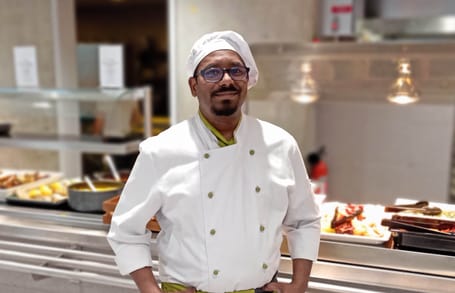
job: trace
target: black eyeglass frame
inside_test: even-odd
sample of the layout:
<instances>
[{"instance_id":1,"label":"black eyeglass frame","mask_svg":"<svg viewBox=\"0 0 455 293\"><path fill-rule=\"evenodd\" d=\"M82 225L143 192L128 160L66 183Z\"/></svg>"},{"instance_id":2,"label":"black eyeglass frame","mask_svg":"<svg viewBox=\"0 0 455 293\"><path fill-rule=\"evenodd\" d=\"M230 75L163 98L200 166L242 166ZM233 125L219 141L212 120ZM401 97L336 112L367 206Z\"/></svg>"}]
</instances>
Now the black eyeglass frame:
<instances>
[{"instance_id":1,"label":"black eyeglass frame","mask_svg":"<svg viewBox=\"0 0 455 293\"><path fill-rule=\"evenodd\" d=\"M212 83L214 83L218 82L223 79L224 75L227 73L232 80L237 81L248 80L250 68L245 66L235 66L228 68L223 68L214 66L210 66L199 71L199 72L194 74L195 79L198 75L201 75L205 81ZM219 79L215 81L216 80L211 81L206 79L205 74L206 71L212 69L219 69L223 71L223 72ZM238 79L231 74L231 70L235 69L239 69L238 68L246 69L246 75L240 79Z\"/></svg>"}]
</instances>

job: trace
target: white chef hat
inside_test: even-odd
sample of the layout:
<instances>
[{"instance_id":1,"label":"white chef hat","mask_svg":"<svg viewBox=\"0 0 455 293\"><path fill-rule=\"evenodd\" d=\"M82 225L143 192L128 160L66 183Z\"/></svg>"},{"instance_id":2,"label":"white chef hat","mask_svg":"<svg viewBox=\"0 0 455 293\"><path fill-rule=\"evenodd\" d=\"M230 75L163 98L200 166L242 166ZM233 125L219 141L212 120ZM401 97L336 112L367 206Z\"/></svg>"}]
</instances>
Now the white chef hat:
<instances>
[{"instance_id":1,"label":"white chef hat","mask_svg":"<svg viewBox=\"0 0 455 293\"><path fill-rule=\"evenodd\" d=\"M213 52L219 50L233 50L239 54L245 64L245 66L250 68L249 75L248 88L252 87L257 83L258 77L258 70L254 59L248 44L241 35L233 31L221 31L209 33L204 35L194 43L187 61L187 72L188 78L193 76L195 70L204 57Z\"/></svg>"}]
</instances>

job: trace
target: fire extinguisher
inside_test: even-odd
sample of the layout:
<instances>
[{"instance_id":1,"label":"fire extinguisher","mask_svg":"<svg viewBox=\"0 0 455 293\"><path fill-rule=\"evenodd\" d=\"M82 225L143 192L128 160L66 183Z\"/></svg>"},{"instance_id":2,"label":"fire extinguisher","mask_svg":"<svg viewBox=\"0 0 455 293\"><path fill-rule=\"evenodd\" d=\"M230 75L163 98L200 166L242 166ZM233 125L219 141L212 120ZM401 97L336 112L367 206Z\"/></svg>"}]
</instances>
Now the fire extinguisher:
<instances>
[{"instance_id":1,"label":"fire extinguisher","mask_svg":"<svg viewBox=\"0 0 455 293\"><path fill-rule=\"evenodd\" d=\"M319 150L315 152L309 153L307 157L307 161L309 166L309 176L314 186L314 190L313 190L315 194L327 194L328 187L327 184L328 171L328 167L326 163L323 159L325 152L325 148L322 146Z\"/></svg>"}]
</instances>

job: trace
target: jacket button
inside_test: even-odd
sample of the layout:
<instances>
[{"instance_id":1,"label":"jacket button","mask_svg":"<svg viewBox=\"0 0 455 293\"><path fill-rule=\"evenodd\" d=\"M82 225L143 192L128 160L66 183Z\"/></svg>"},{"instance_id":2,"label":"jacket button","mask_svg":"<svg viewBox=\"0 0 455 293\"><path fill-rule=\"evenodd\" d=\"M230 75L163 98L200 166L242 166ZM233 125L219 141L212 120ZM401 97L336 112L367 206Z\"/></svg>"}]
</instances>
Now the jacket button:
<instances>
[{"instance_id":1,"label":"jacket button","mask_svg":"<svg viewBox=\"0 0 455 293\"><path fill-rule=\"evenodd\" d=\"M216 269L215 270L214 269L212 273L213 275L214 276L218 276L220 272L220 271Z\"/></svg>"},{"instance_id":2,"label":"jacket button","mask_svg":"<svg viewBox=\"0 0 455 293\"><path fill-rule=\"evenodd\" d=\"M261 225L260 224L260 229L259 227L260 232L264 232L265 228L265 226Z\"/></svg>"},{"instance_id":3,"label":"jacket button","mask_svg":"<svg viewBox=\"0 0 455 293\"><path fill-rule=\"evenodd\" d=\"M209 192L208 194L208 198L211 199L213 198L214 194L213 192Z\"/></svg>"},{"instance_id":4,"label":"jacket button","mask_svg":"<svg viewBox=\"0 0 455 293\"><path fill-rule=\"evenodd\" d=\"M268 267L269 266L265 263L264 264L263 262L262 267L265 271Z\"/></svg>"},{"instance_id":5,"label":"jacket button","mask_svg":"<svg viewBox=\"0 0 455 293\"><path fill-rule=\"evenodd\" d=\"M255 153L255 150L251 149L250 148L249 153L252 157Z\"/></svg>"},{"instance_id":6,"label":"jacket button","mask_svg":"<svg viewBox=\"0 0 455 293\"><path fill-rule=\"evenodd\" d=\"M216 230L215 229L211 229L210 231L210 235L215 235L216 234Z\"/></svg>"},{"instance_id":7,"label":"jacket button","mask_svg":"<svg viewBox=\"0 0 455 293\"><path fill-rule=\"evenodd\" d=\"M255 189L256 193L259 193L261 190L262 189L258 186L257 185Z\"/></svg>"},{"instance_id":8,"label":"jacket button","mask_svg":"<svg viewBox=\"0 0 455 293\"><path fill-rule=\"evenodd\" d=\"M209 153L205 153L204 156L205 159L207 159L211 156L210 155Z\"/></svg>"}]
</instances>

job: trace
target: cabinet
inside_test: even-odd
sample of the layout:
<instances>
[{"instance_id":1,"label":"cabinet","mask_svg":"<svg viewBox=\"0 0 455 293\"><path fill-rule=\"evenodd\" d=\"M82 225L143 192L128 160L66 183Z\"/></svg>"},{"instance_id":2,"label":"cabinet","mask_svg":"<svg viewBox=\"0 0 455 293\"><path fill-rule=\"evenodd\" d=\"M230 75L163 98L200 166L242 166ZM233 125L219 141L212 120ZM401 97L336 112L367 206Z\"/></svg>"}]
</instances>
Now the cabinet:
<instances>
[{"instance_id":1,"label":"cabinet","mask_svg":"<svg viewBox=\"0 0 455 293\"><path fill-rule=\"evenodd\" d=\"M151 135L151 111L152 88L148 87L140 87L140 88L118 89L32 89L0 88L0 123L11 123L11 129L9 134L0 136L0 147L24 148L29 149L59 151L60 170L66 176L81 176L81 153L105 154L127 154L136 152L142 139ZM83 124L87 117L101 124L97 132L85 132ZM141 126L135 131L131 128L132 110L139 114Z\"/></svg>"}]
</instances>

